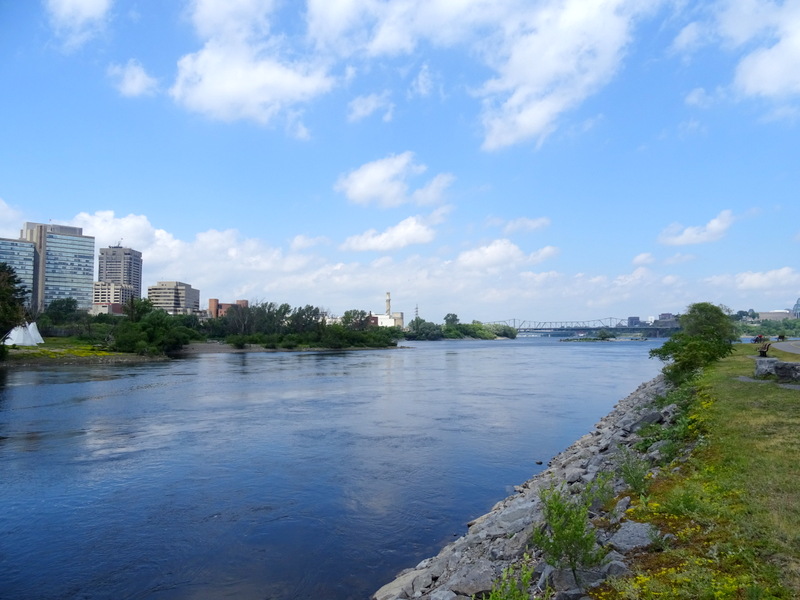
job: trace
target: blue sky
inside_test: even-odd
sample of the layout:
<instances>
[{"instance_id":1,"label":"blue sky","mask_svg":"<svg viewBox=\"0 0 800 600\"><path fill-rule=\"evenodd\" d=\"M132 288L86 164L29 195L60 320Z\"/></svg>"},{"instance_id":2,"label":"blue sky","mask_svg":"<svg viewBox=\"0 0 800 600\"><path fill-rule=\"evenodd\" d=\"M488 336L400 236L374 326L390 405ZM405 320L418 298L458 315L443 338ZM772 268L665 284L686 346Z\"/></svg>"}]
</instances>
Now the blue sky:
<instances>
[{"instance_id":1,"label":"blue sky","mask_svg":"<svg viewBox=\"0 0 800 600\"><path fill-rule=\"evenodd\" d=\"M16 238L23 221L71 224L96 237L97 248L118 243L143 251L145 286L163 280L185 281L200 289L202 305L209 297L319 305L336 315L353 308L383 312L385 291L392 292L393 309L439 322L451 311L463 320L583 320L680 312L691 302L710 301L739 310L789 308L800 295L800 126L800 1L574 0L199 0L156 2L113 0L0 1L0 236Z\"/></svg>"}]
</instances>

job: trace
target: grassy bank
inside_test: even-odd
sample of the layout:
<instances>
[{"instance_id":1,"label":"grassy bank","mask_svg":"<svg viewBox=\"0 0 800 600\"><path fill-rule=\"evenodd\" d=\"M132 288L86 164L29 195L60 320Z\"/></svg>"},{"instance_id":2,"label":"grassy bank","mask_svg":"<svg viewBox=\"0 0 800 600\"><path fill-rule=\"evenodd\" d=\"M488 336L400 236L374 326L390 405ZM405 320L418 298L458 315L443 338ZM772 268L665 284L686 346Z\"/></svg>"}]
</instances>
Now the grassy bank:
<instances>
[{"instance_id":1,"label":"grassy bank","mask_svg":"<svg viewBox=\"0 0 800 600\"><path fill-rule=\"evenodd\" d=\"M629 515L632 520L652 522L669 537L632 561L634 576L612 582L589 594L597 599L737 599L800 598L800 411L800 390L781 388L775 381L757 382L740 379L753 375L755 349L750 345L737 345L733 354L712 366L682 394L687 408L686 417L676 425L684 428L685 438L696 447L688 459L680 459L663 467L662 472L634 502ZM771 349L770 355L789 361L798 361L800 356Z\"/></svg>"},{"instance_id":2,"label":"grassy bank","mask_svg":"<svg viewBox=\"0 0 800 600\"><path fill-rule=\"evenodd\" d=\"M21 346L10 346L5 360L0 362L0 367L10 367L26 365L75 363L116 362L140 362L147 359L132 353L112 352L96 346L74 337L46 337L44 345L27 347Z\"/></svg>"}]
</instances>

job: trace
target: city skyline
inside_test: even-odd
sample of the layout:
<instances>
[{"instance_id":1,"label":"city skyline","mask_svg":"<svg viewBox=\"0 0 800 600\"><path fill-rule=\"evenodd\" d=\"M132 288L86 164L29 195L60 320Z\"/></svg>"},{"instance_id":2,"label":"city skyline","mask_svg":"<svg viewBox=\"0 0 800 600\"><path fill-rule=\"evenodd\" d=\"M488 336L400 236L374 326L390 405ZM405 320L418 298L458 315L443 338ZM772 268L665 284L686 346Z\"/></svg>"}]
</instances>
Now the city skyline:
<instances>
[{"instance_id":1,"label":"city skyline","mask_svg":"<svg viewBox=\"0 0 800 600\"><path fill-rule=\"evenodd\" d=\"M190 0L158 6L123 0L50 0L0 5L0 80L9 91L0 101L0 237L16 238L22 221L76 226L96 239L95 250L119 244L143 252L143 287L159 281L184 281L201 291L201 307L211 298L310 304L338 314L353 308L375 311L387 290L399 310L437 322L453 311L463 320L571 320L681 313L691 302L710 301L738 310L789 309L800 294L800 222L797 118L800 114L800 1L691 2L612 0L590 4L570 0L306 2Z\"/></svg>"}]
</instances>

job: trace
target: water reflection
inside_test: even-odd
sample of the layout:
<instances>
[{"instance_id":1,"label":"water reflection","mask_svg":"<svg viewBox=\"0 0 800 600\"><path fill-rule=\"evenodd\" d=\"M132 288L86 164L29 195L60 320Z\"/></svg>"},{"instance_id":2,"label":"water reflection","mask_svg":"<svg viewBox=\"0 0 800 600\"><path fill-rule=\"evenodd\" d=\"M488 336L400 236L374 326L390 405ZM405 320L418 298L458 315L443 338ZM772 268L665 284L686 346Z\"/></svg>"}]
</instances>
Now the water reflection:
<instances>
[{"instance_id":1,"label":"water reflection","mask_svg":"<svg viewBox=\"0 0 800 600\"><path fill-rule=\"evenodd\" d=\"M0 462L5 492L0 498L0 590L13 598L199 597L364 599L398 571L431 554L516 485L541 469L534 461L547 459L588 430L617 400L658 371L644 344L580 345L522 341L417 344L415 348L373 352L220 354L132 368L59 369L9 373L0 394Z\"/></svg>"}]
</instances>

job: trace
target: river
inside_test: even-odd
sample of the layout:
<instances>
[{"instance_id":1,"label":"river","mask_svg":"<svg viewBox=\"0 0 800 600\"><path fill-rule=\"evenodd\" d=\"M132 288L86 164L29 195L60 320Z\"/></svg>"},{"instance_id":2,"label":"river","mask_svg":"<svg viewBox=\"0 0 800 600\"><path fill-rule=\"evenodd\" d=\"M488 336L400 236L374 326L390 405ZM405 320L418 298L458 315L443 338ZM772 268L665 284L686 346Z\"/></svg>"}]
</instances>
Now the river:
<instances>
[{"instance_id":1,"label":"river","mask_svg":"<svg viewBox=\"0 0 800 600\"><path fill-rule=\"evenodd\" d=\"M546 466L548 459L588 431L620 399L657 374L661 364L646 355L659 342L561 343L553 337L498 341L406 342L407 348L359 352L210 354L162 363L49 367L0 371L0 597L22 600L126 598L183 599L217 598L363 600L403 568L413 566L465 531L466 524Z\"/></svg>"}]
</instances>

